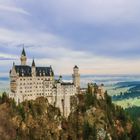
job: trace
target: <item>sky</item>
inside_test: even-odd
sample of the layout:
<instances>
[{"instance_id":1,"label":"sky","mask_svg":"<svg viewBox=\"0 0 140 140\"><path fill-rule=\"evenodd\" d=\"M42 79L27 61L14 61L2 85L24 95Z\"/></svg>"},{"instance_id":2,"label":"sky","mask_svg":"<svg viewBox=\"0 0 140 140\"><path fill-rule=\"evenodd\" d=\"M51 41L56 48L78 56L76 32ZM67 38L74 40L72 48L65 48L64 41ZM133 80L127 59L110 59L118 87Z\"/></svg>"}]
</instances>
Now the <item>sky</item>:
<instances>
[{"instance_id":1,"label":"sky","mask_svg":"<svg viewBox=\"0 0 140 140\"><path fill-rule=\"evenodd\" d=\"M20 64L20 56L24 43L24 45L28 59L28 63L30 66L33 58L35 58L36 66L52 66L56 74L71 74L74 65L78 65L81 74L140 74L140 0L66 0L41 0L37 1L33 0L0 0L0 75L1 77L9 75L9 71L14 61L17 65Z\"/></svg>"}]
</instances>

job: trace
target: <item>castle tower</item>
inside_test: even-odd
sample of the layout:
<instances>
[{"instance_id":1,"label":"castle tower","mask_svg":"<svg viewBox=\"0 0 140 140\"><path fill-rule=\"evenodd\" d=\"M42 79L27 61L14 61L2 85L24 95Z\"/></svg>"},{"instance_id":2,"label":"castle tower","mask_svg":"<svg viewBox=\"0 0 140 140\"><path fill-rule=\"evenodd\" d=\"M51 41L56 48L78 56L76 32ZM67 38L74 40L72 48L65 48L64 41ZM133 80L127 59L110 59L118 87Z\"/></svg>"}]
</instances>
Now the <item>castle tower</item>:
<instances>
[{"instance_id":1,"label":"castle tower","mask_svg":"<svg viewBox=\"0 0 140 140\"><path fill-rule=\"evenodd\" d=\"M80 88L80 78L79 69L77 65L75 65L73 69L73 73L72 78L73 76L73 81L74 85L78 88Z\"/></svg>"},{"instance_id":2,"label":"castle tower","mask_svg":"<svg viewBox=\"0 0 140 140\"><path fill-rule=\"evenodd\" d=\"M32 76L35 77L36 75L36 71L35 62L33 58L32 65Z\"/></svg>"},{"instance_id":3,"label":"castle tower","mask_svg":"<svg viewBox=\"0 0 140 140\"><path fill-rule=\"evenodd\" d=\"M23 49L21 55L20 61L21 59L21 65L26 65L26 61L27 59L26 54L24 48Z\"/></svg>"},{"instance_id":4,"label":"castle tower","mask_svg":"<svg viewBox=\"0 0 140 140\"><path fill-rule=\"evenodd\" d=\"M15 63L13 61L13 66L11 71L10 72L10 78L13 79L14 79L15 76L16 78L17 74L15 68Z\"/></svg>"},{"instance_id":5,"label":"castle tower","mask_svg":"<svg viewBox=\"0 0 140 140\"><path fill-rule=\"evenodd\" d=\"M16 91L17 86L16 85L17 75L15 67L15 63L13 63L12 71L11 69L10 72L10 86L11 92L15 93Z\"/></svg>"}]
</instances>

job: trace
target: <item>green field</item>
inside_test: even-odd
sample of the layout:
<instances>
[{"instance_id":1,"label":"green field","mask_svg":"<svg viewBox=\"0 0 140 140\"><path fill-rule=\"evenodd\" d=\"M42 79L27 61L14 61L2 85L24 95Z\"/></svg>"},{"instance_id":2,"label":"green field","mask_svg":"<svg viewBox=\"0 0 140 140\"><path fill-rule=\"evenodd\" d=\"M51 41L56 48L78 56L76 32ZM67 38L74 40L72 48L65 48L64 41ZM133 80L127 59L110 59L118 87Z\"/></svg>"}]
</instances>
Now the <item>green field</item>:
<instances>
[{"instance_id":1,"label":"green field","mask_svg":"<svg viewBox=\"0 0 140 140\"><path fill-rule=\"evenodd\" d=\"M111 86L109 86L105 87L105 88L110 96L118 95L122 92L123 93L128 91L131 87L127 87L119 88Z\"/></svg>"},{"instance_id":2,"label":"green field","mask_svg":"<svg viewBox=\"0 0 140 140\"><path fill-rule=\"evenodd\" d=\"M132 99L134 98L129 98L131 99L125 99L120 101L116 101L112 102L114 103L123 107L123 108L127 108L133 106L139 106L140 108L140 99L136 98Z\"/></svg>"}]
</instances>

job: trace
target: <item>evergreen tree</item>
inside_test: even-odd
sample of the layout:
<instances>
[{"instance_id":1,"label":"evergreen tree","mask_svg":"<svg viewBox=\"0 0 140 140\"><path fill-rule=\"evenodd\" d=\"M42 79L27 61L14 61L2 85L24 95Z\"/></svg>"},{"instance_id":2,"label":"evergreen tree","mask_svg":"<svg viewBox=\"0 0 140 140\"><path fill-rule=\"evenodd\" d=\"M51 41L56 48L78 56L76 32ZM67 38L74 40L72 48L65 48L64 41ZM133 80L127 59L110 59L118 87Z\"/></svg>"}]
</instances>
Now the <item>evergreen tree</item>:
<instances>
[{"instance_id":1,"label":"evergreen tree","mask_svg":"<svg viewBox=\"0 0 140 140\"><path fill-rule=\"evenodd\" d=\"M134 140L140 140L140 124L136 122L134 122L133 125L131 135L131 139Z\"/></svg>"},{"instance_id":2,"label":"evergreen tree","mask_svg":"<svg viewBox=\"0 0 140 140\"><path fill-rule=\"evenodd\" d=\"M25 113L23 105L19 104L18 107L18 111L21 116L24 121L25 119Z\"/></svg>"},{"instance_id":3,"label":"evergreen tree","mask_svg":"<svg viewBox=\"0 0 140 140\"><path fill-rule=\"evenodd\" d=\"M89 140L89 136L91 132L91 129L88 122L85 122L83 126L83 139L85 140Z\"/></svg>"},{"instance_id":4,"label":"evergreen tree","mask_svg":"<svg viewBox=\"0 0 140 140\"><path fill-rule=\"evenodd\" d=\"M1 97L0 98L0 104L1 104L8 101L9 99L6 92L3 92Z\"/></svg>"}]
</instances>

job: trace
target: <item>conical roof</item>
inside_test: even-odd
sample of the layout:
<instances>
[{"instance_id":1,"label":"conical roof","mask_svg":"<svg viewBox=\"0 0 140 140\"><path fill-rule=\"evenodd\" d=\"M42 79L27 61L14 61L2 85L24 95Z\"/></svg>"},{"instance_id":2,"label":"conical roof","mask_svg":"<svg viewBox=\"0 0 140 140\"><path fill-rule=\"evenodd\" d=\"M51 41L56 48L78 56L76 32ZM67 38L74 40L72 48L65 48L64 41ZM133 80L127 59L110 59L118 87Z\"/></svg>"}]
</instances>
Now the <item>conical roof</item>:
<instances>
[{"instance_id":1,"label":"conical roof","mask_svg":"<svg viewBox=\"0 0 140 140\"><path fill-rule=\"evenodd\" d=\"M78 69L78 66L76 65L75 64L74 69Z\"/></svg>"},{"instance_id":2,"label":"conical roof","mask_svg":"<svg viewBox=\"0 0 140 140\"><path fill-rule=\"evenodd\" d=\"M35 62L33 58L32 65L33 66L35 66Z\"/></svg>"},{"instance_id":3,"label":"conical roof","mask_svg":"<svg viewBox=\"0 0 140 140\"><path fill-rule=\"evenodd\" d=\"M22 55L25 56L26 56L26 54L23 46Z\"/></svg>"}]
</instances>

